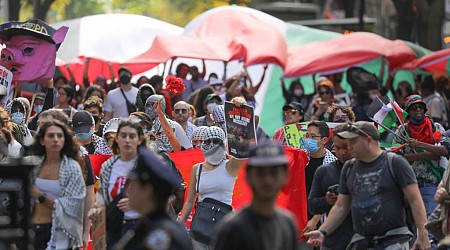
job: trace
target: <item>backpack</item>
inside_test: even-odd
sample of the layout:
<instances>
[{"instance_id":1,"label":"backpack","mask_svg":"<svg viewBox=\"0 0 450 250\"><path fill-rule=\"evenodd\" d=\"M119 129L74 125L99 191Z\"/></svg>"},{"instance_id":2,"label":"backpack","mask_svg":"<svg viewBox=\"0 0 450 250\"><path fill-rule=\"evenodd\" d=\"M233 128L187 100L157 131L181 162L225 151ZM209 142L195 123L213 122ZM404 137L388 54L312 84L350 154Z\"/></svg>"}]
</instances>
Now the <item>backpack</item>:
<instances>
[{"instance_id":1,"label":"backpack","mask_svg":"<svg viewBox=\"0 0 450 250\"><path fill-rule=\"evenodd\" d=\"M411 208L408 202L404 196L401 187L399 187L396 181L394 180L396 180L393 167L393 159L395 154L393 153L387 152L388 169L391 177L393 180L398 189L402 195L403 202L403 206L405 211L406 219L406 224L409 230L414 233L415 231L415 223ZM354 165L356 164L356 159L354 158L350 160L349 167L347 168L346 177L348 178Z\"/></svg>"}]
</instances>

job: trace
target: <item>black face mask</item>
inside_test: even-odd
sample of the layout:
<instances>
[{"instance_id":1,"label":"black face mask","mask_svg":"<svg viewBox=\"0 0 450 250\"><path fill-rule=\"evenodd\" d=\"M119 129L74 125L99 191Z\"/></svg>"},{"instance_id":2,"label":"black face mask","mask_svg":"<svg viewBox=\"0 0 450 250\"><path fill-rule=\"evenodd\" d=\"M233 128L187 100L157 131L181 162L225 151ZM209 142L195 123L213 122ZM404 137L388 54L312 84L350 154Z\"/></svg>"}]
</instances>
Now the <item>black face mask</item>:
<instances>
[{"instance_id":1,"label":"black face mask","mask_svg":"<svg viewBox=\"0 0 450 250\"><path fill-rule=\"evenodd\" d=\"M121 75L119 79L122 84L129 84L131 80L131 77L127 75Z\"/></svg>"},{"instance_id":2,"label":"black face mask","mask_svg":"<svg viewBox=\"0 0 450 250\"><path fill-rule=\"evenodd\" d=\"M94 122L94 124L97 124L99 121L99 116L93 116Z\"/></svg>"},{"instance_id":3,"label":"black face mask","mask_svg":"<svg viewBox=\"0 0 450 250\"><path fill-rule=\"evenodd\" d=\"M346 122L346 121L342 119L339 119L334 121L336 123L342 123Z\"/></svg>"}]
</instances>

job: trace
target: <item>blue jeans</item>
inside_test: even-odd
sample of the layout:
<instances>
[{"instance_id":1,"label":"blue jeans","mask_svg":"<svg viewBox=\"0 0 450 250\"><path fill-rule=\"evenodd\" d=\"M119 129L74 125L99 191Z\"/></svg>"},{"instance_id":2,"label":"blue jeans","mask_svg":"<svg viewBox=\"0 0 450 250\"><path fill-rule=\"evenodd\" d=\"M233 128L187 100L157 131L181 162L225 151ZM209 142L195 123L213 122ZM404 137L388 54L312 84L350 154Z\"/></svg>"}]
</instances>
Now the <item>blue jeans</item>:
<instances>
[{"instance_id":1,"label":"blue jeans","mask_svg":"<svg viewBox=\"0 0 450 250\"><path fill-rule=\"evenodd\" d=\"M427 216L429 216L437 206L437 202L434 200L434 196L437 190L437 185L428 183L424 183L419 185L420 194L421 194L424 204L426 211Z\"/></svg>"},{"instance_id":2,"label":"blue jeans","mask_svg":"<svg viewBox=\"0 0 450 250\"><path fill-rule=\"evenodd\" d=\"M434 196L437 190L437 186L434 184L428 183L424 183L419 185L420 194L421 194L424 204L426 211L427 217L431 214L438 204L437 203L434 198ZM429 237L430 241L434 239L434 237L430 232L428 236ZM432 249L436 249L437 246L434 243L431 248Z\"/></svg>"}]
</instances>

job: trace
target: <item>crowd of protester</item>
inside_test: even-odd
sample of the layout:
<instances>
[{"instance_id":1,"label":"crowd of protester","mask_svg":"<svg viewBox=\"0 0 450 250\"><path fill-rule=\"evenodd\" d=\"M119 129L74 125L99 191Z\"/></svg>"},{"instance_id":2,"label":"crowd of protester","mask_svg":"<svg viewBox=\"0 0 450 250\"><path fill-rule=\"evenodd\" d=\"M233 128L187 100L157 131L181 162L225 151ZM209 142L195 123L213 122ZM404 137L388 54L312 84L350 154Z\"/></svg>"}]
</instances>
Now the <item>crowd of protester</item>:
<instances>
[{"instance_id":1,"label":"crowd of protester","mask_svg":"<svg viewBox=\"0 0 450 250\"><path fill-rule=\"evenodd\" d=\"M36 94L33 102L23 97L17 97L0 111L0 141L8 146L8 154L2 156L5 163L12 157L32 157L37 164L32 195L37 201L34 207L32 221L36 234L35 249L71 249L86 246L89 240L90 220L97 216L101 208L118 210L110 213L119 214L120 221L114 228L107 228L108 250L134 226L141 215L132 207L125 193L129 175L136 165L139 145L148 147L176 169L168 154L200 147L206 161L193 165L190 177L190 184L186 201L182 207L173 206L173 214L182 213L178 221L185 223L196 201L201 202L206 198L213 198L230 205L237 174L243 162L227 155L225 146L227 138L224 123L224 101L231 101L238 105L256 106L255 94L265 77L252 86L245 72L221 80L213 73L205 80L205 67L201 73L198 68L181 63L176 67L175 76L181 78L186 90L178 94L164 88L163 76L141 77L133 84L131 71L124 67L119 69L117 81L109 82L101 75L92 83L86 80L81 86L61 76L51 80L42 89L46 92ZM338 98L337 92L341 92L339 78L322 76L317 80L314 93L306 95L301 80L293 81L288 88L282 80L281 87L285 103L281 111L285 125L309 121L306 132L301 141L308 158L305 168L305 186L308 197L308 222L305 228L300 228L301 233L311 237L310 243L323 249L342 249L352 241L353 231L367 237L364 232L372 233L377 230L364 231L364 222L352 227L352 220L361 216L340 212L342 219L332 221L342 226L332 228L325 222L334 215L332 208L336 203L350 211L349 197L353 197L352 188L341 183L339 189L331 191L327 188L347 179L339 177L344 164L354 157L363 161L375 159L362 155L354 156L355 149L347 141L355 139L339 135L349 130L346 126L337 127L331 135L327 122L351 124L369 120L365 113L372 99L387 93L382 89L352 94L348 100ZM368 148L375 148L386 138L406 146L395 153L402 155L401 164L412 167L413 175L401 178L402 189L417 182L422 203L428 217L438 204L449 198L448 190L441 184L450 152L449 119L450 80L445 75L429 75L413 84L402 82L392 91L393 97L408 114L406 121L390 136L377 136L373 129L363 126L357 127L359 135L370 137ZM88 154L112 156L101 166L100 181L94 204L94 178ZM286 146L286 140L283 128L277 129L272 139L258 124L254 124L259 142L271 140ZM425 250L430 248L423 240L423 226L417 225L419 233L411 232ZM210 249L209 245L193 239L194 249ZM398 220L385 227L386 231L403 225L405 221ZM435 248L438 239L430 233L427 238ZM381 218L377 211L368 211L375 221ZM409 233L400 233L402 242L409 241ZM212 245L225 244L218 234ZM313 231L323 225L328 231ZM414 219L423 219L421 215L417 212ZM338 201L341 196L346 197L343 202ZM216 249L228 249L216 245ZM280 160L281 166L287 162ZM303 248L308 248L304 240Z\"/></svg>"}]
</instances>

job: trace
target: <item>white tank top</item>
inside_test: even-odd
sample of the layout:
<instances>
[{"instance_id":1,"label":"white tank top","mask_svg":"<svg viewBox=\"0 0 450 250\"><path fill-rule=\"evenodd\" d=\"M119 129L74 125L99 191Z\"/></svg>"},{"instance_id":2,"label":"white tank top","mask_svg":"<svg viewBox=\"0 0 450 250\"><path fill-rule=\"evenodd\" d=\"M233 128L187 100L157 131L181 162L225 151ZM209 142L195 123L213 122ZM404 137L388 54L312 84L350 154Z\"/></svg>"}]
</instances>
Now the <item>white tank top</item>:
<instances>
[{"instance_id":1,"label":"white tank top","mask_svg":"<svg viewBox=\"0 0 450 250\"><path fill-rule=\"evenodd\" d=\"M36 178L35 183L38 188L48 197L54 200L54 199L58 197L58 196L61 191L59 180L51 180L39 178Z\"/></svg>"},{"instance_id":2,"label":"white tank top","mask_svg":"<svg viewBox=\"0 0 450 250\"><path fill-rule=\"evenodd\" d=\"M232 196L235 183L237 177L230 176L226 169L226 164L228 161L224 160L219 166L212 170L206 172L202 169L199 186L199 201L201 202L205 198L212 198L227 204L231 206L232 200ZM200 164L197 170L197 181L199 176Z\"/></svg>"}]
</instances>

